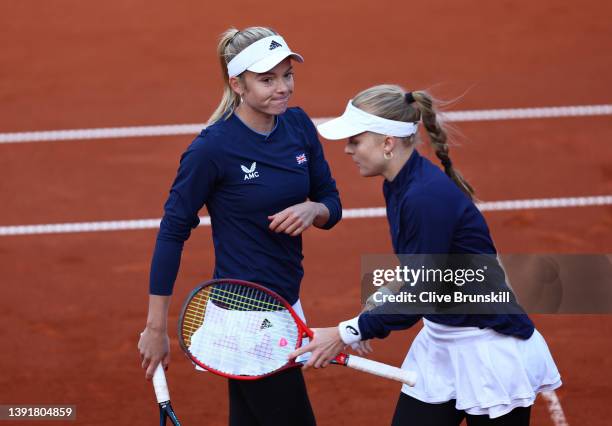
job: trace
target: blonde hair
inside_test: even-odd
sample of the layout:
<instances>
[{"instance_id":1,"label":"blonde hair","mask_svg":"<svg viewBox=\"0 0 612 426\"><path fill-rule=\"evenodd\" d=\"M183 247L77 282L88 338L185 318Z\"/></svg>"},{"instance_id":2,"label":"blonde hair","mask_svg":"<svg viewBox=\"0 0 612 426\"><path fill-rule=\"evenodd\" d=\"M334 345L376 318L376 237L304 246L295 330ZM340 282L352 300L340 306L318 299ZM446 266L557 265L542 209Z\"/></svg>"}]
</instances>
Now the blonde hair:
<instances>
[{"instance_id":1,"label":"blonde hair","mask_svg":"<svg viewBox=\"0 0 612 426\"><path fill-rule=\"evenodd\" d=\"M231 28L222 33L217 48L217 54L219 58L224 85L222 100L208 120L209 125L221 119L226 119L231 116L234 110L240 103L240 97L230 88L227 65L237 54L253 43L263 38L278 34L274 30L264 27L250 27L240 31L235 28Z\"/></svg>"},{"instance_id":2,"label":"blonde hair","mask_svg":"<svg viewBox=\"0 0 612 426\"><path fill-rule=\"evenodd\" d=\"M421 120L428 134L430 143L443 166L445 172L464 193L474 200L474 189L453 165L449 156L448 133L446 127L438 118L434 104L440 103L426 91L412 91L413 103L408 103L406 98L407 92L398 85L379 85L367 89L359 93L353 100L354 106L377 116L395 121L414 122ZM416 144L416 135L406 138L402 138L406 143Z\"/></svg>"}]
</instances>

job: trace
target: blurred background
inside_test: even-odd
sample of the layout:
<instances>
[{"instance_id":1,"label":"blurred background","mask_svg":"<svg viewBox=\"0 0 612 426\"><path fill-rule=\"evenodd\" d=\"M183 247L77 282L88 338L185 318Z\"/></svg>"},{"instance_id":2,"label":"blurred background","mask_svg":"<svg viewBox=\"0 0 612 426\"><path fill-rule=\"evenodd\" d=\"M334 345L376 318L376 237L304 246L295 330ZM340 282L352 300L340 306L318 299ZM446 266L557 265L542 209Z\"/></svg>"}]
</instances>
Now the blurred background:
<instances>
[{"instance_id":1,"label":"blurred background","mask_svg":"<svg viewBox=\"0 0 612 426\"><path fill-rule=\"evenodd\" d=\"M449 112L481 111L453 123L461 134L450 155L488 207L483 210L500 253L603 254L612 252L612 96L610 3L599 0L582 1L436 0L425 2L394 1L228 2L133 0L98 2L76 0L1 2L0 7L0 288L0 340L0 404L76 404L78 425L149 424L158 421L152 386L144 380L136 344L146 318L149 267L158 221L181 154L221 100L222 80L216 47L220 33L230 27L269 26L281 33L293 49L303 55L306 63L295 66L296 90L291 104L301 106L314 120L339 114L353 95L374 84L397 83L410 90L428 88L441 99L458 99ZM553 397L537 399L532 424L607 425L612 363L609 356L612 319L609 315L536 315L533 319L549 344L565 384ZM302 302L311 326L329 326L359 312L361 255L392 252L385 217L347 218L330 231L312 230L304 235L305 277L302 286ZM194 371L177 346L175 326L180 305L192 287L212 275L214 257L209 226L200 226L187 243L170 313L173 359L168 375L175 409L185 424L222 425L227 423L226 380ZM336 368L306 374L319 425L389 425L400 387L395 383ZM350 159L343 154L343 143L322 142L346 209L383 207L380 179L360 179ZM375 343L374 359L399 365L420 325ZM127 137L125 127L194 124L168 135ZM92 137L96 128L119 128L117 137ZM83 132L58 134L51 131L76 129ZM484 112L502 108L498 115ZM26 225L62 225L30 228Z\"/></svg>"}]
</instances>

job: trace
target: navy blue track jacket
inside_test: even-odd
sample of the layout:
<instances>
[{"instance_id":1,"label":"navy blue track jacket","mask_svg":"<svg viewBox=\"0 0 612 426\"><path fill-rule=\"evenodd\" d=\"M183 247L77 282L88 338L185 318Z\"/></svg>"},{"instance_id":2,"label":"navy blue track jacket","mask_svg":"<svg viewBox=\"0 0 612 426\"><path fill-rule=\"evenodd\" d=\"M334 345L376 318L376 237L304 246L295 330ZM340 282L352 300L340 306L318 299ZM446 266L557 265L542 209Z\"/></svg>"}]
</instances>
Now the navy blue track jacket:
<instances>
[{"instance_id":1,"label":"navy blue track jacket","mask_svg":"<svg viewBox=\"0 0 612 426\"><path fill-rule=\"evenodd\" d=\"M444 172L414 150L411 156L393 181L384 181L383 189L394 252L398 254L497 254L484 217L475 205ZM448 314L424 315L426 319L445 325L456 326L490 328L500 333L526 339L533 335L534 325L519 305L515 305L513 311L518 314ZM380 307L360 315L358 325L363 339L384 338L392 331L408 328L420 320L422 316L414 314L390 314L380 313Z\"/></svg>"},{"instance_id":2,"label":"navy blue track jacket","mask_svg":"<svg viewBox=\"0 0 612 426\"><path fill-rule=\"evenodd\" d=\"M269 216L308 199L325 205L331 213L324 229L332 228L341 218L342 210L338 192L327 163L315 128L308 116L300 108L290 108L278 117L273 131L265 136L249 128L234 113L226 120L220 120L202 131L182 155L178 171L165 206L165 211L157 238L150 274L150 294L171 295L179 267L184 241L189 238L191 230L199 224L198 212L205 204L210 215L215 253L214 278L230 278L246 280L261 284L278 293L292 304L297 301L303 272L302 263L302 238L271 231Z\"/></svg>"}]
</instances>

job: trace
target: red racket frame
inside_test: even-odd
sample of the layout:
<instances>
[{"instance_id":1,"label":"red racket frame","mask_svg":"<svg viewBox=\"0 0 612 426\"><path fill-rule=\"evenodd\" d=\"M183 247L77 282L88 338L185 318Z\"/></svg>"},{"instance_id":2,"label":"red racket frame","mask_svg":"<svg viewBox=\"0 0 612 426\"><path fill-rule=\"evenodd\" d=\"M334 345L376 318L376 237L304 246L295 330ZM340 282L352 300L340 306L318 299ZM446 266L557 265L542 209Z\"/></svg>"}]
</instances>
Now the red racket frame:
<instances>
[{"instance_id":1,"label":"red racket frame","mask_svg":"<svg viewBox=\"0 0 612 426\"><path fill-rule=\"evenodd\" d=\"M287 369L301 366L301 363L296 363L294 358L281 367L271 372L264 375L252 376L245 376L228 374L207 366L192 356L184 341L182 332L185 319L185 315L188 305L195 295L205 288L211 286L219 284L236 284L254 288L266 293L280 302L290 313L297 325L298 329L298 336L295 349L301 347L304 337L313 338L313 332L306 325L286 300L273 291L261 285L247 281L234 279L214 279L205 282L196 287L190 294L183 305L179 319L178 326L178 333L179 343L183 351L189 360L193 362L200 367L208 371L224 377L241 380L255 380L270 376ZM341 353L331 362L337 364L346 365L349 355Z\"/></svg>"}]
</instances>

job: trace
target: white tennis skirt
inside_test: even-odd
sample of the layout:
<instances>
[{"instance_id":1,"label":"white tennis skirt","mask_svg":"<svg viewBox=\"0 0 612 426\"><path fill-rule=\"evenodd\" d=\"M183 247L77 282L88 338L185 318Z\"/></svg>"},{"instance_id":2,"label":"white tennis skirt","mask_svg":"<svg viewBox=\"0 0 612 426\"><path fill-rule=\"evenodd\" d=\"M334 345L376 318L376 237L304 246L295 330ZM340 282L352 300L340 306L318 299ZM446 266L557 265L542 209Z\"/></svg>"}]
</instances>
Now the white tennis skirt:
<instances>
[{"instance_id":1,"label":"white tennis skirt","mask_svg":"<svg viewBox=\"0 0 612 426\"><path fill-rule=\"evenodd\" d=\"M487 415L491 418L499 417L518 407L527 407L534 403L537 393L552 390L561 386L561 378L547 345L540 333L536 329L528 341L498 333L491 329L474 327L456 327L439 324L424 319L424 326L415 339L401 367L418 372L416 387L402 386L402 392L426 403L441 403L456 399L456 408L473 415Z\"/></svg>"}]
</instances>

